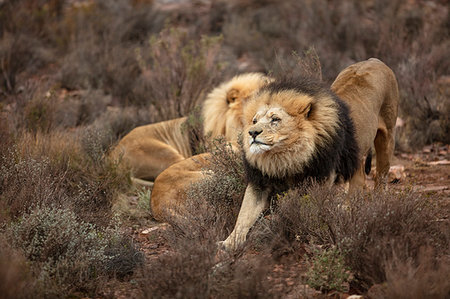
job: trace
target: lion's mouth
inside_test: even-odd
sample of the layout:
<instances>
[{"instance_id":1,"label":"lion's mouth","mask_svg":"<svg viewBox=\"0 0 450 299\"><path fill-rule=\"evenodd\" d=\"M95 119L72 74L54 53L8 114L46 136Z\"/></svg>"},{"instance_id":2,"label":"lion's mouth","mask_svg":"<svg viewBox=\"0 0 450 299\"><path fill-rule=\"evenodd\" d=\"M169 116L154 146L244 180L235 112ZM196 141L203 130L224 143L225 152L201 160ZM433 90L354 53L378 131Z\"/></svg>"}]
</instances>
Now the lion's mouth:
<instances>
[{"instance_id":1,"label":"lion's mouth","mask_svg":"<svg viewBox=\"0 0 450 299\"><path fill-rule=\"evenodd\" d=\"M253 139L250 144L251 145L255 144L260 145L265 145L269 146L269 144L263 142Z\"/></svg>"},{"instance_id":2,"label":"lion's mouth","mask_svg":"<svg viewBox=\"0 0 450 299\"><path fill-rule=\"evenodd\" d=\"M249 147L250 153L255 154L259 154L267 151L271 149L271 145L264 142L257 140L253 139L250 141L250 145Z\"/></svg>"}]
</instances>

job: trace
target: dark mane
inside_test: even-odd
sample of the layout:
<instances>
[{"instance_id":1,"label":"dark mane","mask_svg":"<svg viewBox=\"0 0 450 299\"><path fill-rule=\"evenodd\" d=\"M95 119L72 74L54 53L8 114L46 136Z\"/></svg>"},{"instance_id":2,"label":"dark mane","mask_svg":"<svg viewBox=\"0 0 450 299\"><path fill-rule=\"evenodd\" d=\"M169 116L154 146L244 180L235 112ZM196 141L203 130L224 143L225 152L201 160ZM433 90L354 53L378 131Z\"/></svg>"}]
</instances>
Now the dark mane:
<instances>
[{"instance_id":1,"label":"dark mane","mask_svg":"<svg viewBox=\"0 0 450 299\"><path fill-rule=\"evenodd\" d=\"M308 79L296 81L289 80L284 82L276 82L272 83L263 89L273 93L286 90L294 90L301 93L305 93L320 99L317 95L328 94L338 105L338 117L339 125L335 134L330 142L316 148L315 154L309 163L300 173L282 178L275 178L262 174L262 172L248 163L244 155L244 164L248 181L259 187L271 187L279 191L285 190L289 187L301 184L308 180L316 181L320 183L326 181L334 172L336 175L336 181L347 181L352 177L356 170L358 165L358 146L355 137L355 131L354 126L349 114L349 110L346 104L335 94L318 83ZM319 100L316 105L321 105Z\"/></svg>"},{"instance_id":2,"label":"dark mane","mask_svg":"<svg viewBox=\"0 0 450 299\"><path fill-rule=\"evenodd\" d=\"M291 77L290 78L278 79L272 82L266 86L261 89L263 91L267 91L272 94L282 91L291 90L314 97L327 91L328 91L326 87L320 82L308 77L299 77L295 78Z\"/></svg>"}]
</instances>

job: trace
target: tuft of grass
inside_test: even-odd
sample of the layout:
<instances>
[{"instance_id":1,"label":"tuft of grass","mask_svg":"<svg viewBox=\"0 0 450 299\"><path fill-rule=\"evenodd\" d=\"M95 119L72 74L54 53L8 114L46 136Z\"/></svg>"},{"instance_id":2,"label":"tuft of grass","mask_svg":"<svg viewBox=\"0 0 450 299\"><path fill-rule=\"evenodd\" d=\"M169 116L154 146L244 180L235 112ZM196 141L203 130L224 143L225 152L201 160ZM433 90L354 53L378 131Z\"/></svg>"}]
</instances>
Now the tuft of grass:
<instances>
[{"instance_id":1,"label":"tuft of grass","mask_svg":"<svg viewBox=\"0 0 450 299\"><path fill-rule=\"evenodd\" d=\"M72 205L78 215L88 222L93 222L98 224L107 223L111 213L110 209L115 196L119 192L127 190L130 185L129 178L129 172L118 164L107 159L104 155L94 151L90 154L82 149L79 142L73 135L63 134L55 134L49 135L40 133L35 136L25 133L2 154L2 161L0 177L0 203L5 208L3 217L13 219L30 210L33 204L38 205L59 204L66 203ZM89 147L99 149L93 145ZM98 142L94 140L85 142Z\"/></svg>"},{"instance_id":2,"label":"tuft of grass","mask_svg":"<svg viewBox=\"0 0 450 299\"><path fill-rule=\"evenodd\" d=\"M391 259L385 263L386 273L386 281L381 287L381 294L373 294L369 291L370 296L376 299L382 296L385 298L446 298L450 292L450 283L447 278L450 274L450 262L446 256L437 258L433 248L425 246L420 248L417 258L404 260L403 258L399 258L395 251Z\"/></svg>"},{"instance_id":3,"label":"tuft of grass","mask_svg":"<svg viewBox=\"0 0 450 299\"><path fill-rule=\"evenodd\" d=\"M344 255L340 253L338 249L334 248L329 248L331 249L314 250L313 255L307 262L309 269L306 274L307 280L307 284L314 288L326 293L331 291L346 292L349 290L348 283L350 279L350 273L344 261Z\"/></svg>"}]
</instances>

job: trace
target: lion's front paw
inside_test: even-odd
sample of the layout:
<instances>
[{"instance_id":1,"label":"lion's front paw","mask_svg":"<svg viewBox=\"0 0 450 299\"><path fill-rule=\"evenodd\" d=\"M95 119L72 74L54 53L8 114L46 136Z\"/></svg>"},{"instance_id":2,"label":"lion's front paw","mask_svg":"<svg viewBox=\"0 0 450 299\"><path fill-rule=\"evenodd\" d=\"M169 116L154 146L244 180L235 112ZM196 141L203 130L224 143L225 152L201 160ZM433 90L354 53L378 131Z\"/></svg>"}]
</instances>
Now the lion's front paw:
<instances>
[{"instance_id":1,"label":"lion's front paw","mask_svg":"<svg viewBox=\"0 0 450 299\"><path fill-rule=\"evenodd\" d=\"M245 234L243 237L235 234L231 234L226 240L219 242L218 241L219 249L220 249L224 250L230 253L233 252L237 250L242 246L245 241Z\"/></svg>"},{"instance_id":2,"label":"lion's front paw","mask_svg":"<svg viewBox=\"0 0 450 299\"><path fill-rule=\"evenodd\" d=\"M219 252L220 251L224 251L229 253L234 251L235 250L235 246L228 238L227 240L221 241L217 243Z\"/></svg>"}]
</instances>

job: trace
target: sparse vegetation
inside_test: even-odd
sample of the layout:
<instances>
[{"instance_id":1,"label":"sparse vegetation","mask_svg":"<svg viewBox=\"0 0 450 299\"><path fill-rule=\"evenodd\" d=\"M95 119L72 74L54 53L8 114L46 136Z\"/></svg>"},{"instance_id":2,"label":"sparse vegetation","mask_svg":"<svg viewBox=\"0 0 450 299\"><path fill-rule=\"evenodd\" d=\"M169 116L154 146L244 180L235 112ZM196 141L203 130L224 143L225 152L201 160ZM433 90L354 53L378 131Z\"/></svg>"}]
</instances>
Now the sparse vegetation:
<instances>
[{"instance_id":1,"label":"sparse vegetation","mask_svg":"<svg viewBox=\"0 0 450 299\"><path fill-rule=\"evenodd\" d=\"M308 265L310 268L306 274L308 286L309 285L314 288L325 292L336 291L344 292L348 290L348 283L350 278L350 274L345 264L343 255L335 248L330 248L332 249L318 250L314 251L313 257L308 261Z\"/></svg>"},{"instance_id":2,"label":"sparse vegetation","mask_svg":"<svg viewBox=\"0 0 450 299\"><path fill-rule=\"evenodd\" d=\"M33 273L37 279L38 286L42 291L44 297L58 297L71 291L82 289L93 294L101 284L101 280L113 275L122 276L130 273L141 262L142 257L130 242L114 227L102 229L80 220L72 210L63 207L50 206L34 208L29 214L25 214L19 221L11 225L8 230L12 244L16 247L21 249L30 263Z\"/></svg>"},{"instance_id":3,"label":"sparse vegetation","mask_svg":"<svg viewBox=\"0 0 450 299\"><path fill-rule=\"evenodd\" d=\"M146 261L127 232L130 225L135 237L142 238L137 227L149 219L149 191L132 189L128 170L108 159L108 150L135 126L188 115L187 130L194 130L202 137L198 108L205 96L215 86L238 72L259 71L277 75L308 74L330 84L343 67L360 60L376 56L389 65L397 76L401 95L400 116L405 123L397 131L397 149L408 152L433 142L450 143L450 113L449 8L444 1L358 1L294 0L282 1L171 1L124 0L110 1L19 0L0 2L0 292L5 298L64 297L76 296L113 297L103 288L115 278L127 282L132 277L141 297L283 297L288 290L307 296L294 288L305 283L324 292L342 291L366 294L373 298L446 298L449 293L449 245L448 208L438 195L407 190L373 191L350 198L338 190L329 190L313 185L274 196L270 210L251 231L246 247L232 256L217 251L216 242L225 238L233 227L245 187L241 158L219 139L213 144L193 143L198 153L212 151L209 179L194 184L187 193L192 206L184 219L177 219L173 227L158 233L165 253ZM121 202L136 194L135 213L120 213L123 223L114 215L119 193ZM282 282L276 264L291 264L297 274Z\"/></svg>"}]
</instances>

